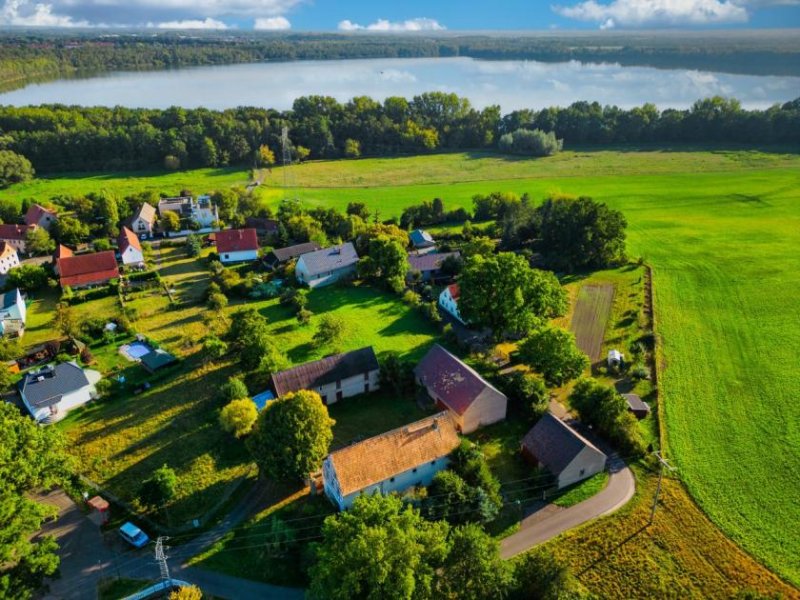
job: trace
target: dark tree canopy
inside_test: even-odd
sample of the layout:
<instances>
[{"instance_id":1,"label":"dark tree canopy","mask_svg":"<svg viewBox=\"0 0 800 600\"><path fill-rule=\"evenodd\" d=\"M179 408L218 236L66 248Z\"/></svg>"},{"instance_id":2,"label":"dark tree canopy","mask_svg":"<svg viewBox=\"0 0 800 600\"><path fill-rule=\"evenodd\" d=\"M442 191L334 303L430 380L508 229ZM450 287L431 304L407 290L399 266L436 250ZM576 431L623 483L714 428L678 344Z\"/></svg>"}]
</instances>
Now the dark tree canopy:
<instances>
[{"instance_id":1,"label":"dark tree canopy","mask_svg":"<svg viewBox=\"0 0 800 600\"><path fill-rule=\"evenodd\" d=\"M547 326L534 331L519 345L519 355L522 360L536 371L541 374L549 385L558 386L578 377L589 365L588 357L577 348L574 335L570 332L558 327Z\"/></svg>"},{"instance_id":2,"label":"dark tree canopy","mask_svg":"<svg viewBox=\"0 0 800 600\"><path fill-rule=\"evenodd\" d=\"M34 170L30 162L26 157L11 151L0 149L0 189L10 185L32 179L34 175Z\"/></svg>"}]
</instances>

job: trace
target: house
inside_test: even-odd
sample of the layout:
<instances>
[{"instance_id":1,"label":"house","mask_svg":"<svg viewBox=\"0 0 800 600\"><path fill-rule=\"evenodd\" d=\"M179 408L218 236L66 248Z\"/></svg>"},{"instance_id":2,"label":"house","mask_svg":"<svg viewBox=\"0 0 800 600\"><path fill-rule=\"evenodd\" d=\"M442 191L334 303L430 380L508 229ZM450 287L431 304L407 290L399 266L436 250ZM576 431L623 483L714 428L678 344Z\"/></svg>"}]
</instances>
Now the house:
<instances>
[{"instance_id":1,"label":"house","mask_svg":"<svg viewBox=\"0 0 800 600\"><path fill-rule=\"evenodd\" d=\"M4 241L0 241L0 275L5 275L12 269L20 265L20 263L17 251L12 245Z\"/></svg>"},{"instance_id":2,"label":"house","mask_svg":"<svg viewBox=\"0 0 800 600\"><path fill-rule=\"evenodd\" d=\"M409 234L409 236L412 246L417 249L433 248L436 244L432 236L427 232L421 229L416 229Z\"/></svg>"},{"instance_id":3,"label":"house","mask_svg":"<svg viewBox=\"0 0 800 600\"><path fill-rule=\"evenodd\" d=\"M459 312L458 303L460 295L460 288L459 284L451 284L444 289L440 294L438 303L442 310L446 312L463 324L466 324Z\"/></svg>"},{"instance_id":4,"label":"house","mask_svg":"<svg viewBox=\"0 0 800 600\"><path fill-rule=\"evenodd\" d=\"M505 420L507 408L507 397L479 375L477 372L438 344L433 346L415 368L414 373L418 384L425 388L430 397L439 409L446 409L453 413L456 426L464 434L470 433L481 427Z\"/></svg>"},{"instance_id":5,"label":"house","mask_svg":"<svg viewBox=\"0 0 800 600\"><path fill-rule=\"evenodd\" d=\"M68 247L58 243L54 252L53 257L53 265L54 271L58 276L58 261L63 258L66 258L74 256L74 252Z\"/></svg>"},{"instance_id":6,"label":"house","mask_svg":"<svg viewBox=\"0 0 800 600\"><path fill-rule=\"evenodd\" d=\"M163 349L157 348L140 357L140 363L145 370L152 374L156 371L167 366L177 363L177 358Z\"/></svg>"},{"instance_id":7,"label":"house","mask_svg":"<svg viewBox=\"0 0 800 600\"><path fill-rule=\"evenodd\" d=\"M626 402L628 407L628 411L632 413L636 418L641 420L649 416L651 409L649 405L641 399L639 395L630 393L622 394L622 396Z\"/></svg>"},{"instance_id":8,"label":"house","mask_svg":"<svg viewBox=\"0 0 800 600\"><path fill-rule=\"evenodd\" d=\"M449 454L461 443L451 415L446 411L332 452L323 462L323 489L331 501L341 510L349 509L357 497L363 494L401 492L411 487L429 485L436 473L446 468L449 463Z\"/></svg>"},{"instance_id":9,"label":"house","mask_svg":"<svg viewBox=\"0 0 800 600\"><path fill-rule=\"evenodd\" d=\"M35 420L41 423L50 423L64 417L69 410L84 404L93 398L96 394L95 384L100 380L100 374L95 371L82 369L74 362L66 362L47 367L26 374L19 384L19 392L23 403Z\"/></svg>"},{"instance_id":10,"label":"house","mask_svg":"<svg viewBox=\"0 0 800 600\"><path fill-rule=\"evenodd\" d=\"M298 258L304 254L310 253L321 249L320 245L314 242L309 242L272 250L265 258L265 262L270 268L275 268L293 259Z\"/></svg>"},{"instance_id":11,"label":"house","mask_svg":"<svg viewBox=\"0 0 800 600\"><path fill-rule=\"evenodd\" d=\"M0 241L4 241L13 247L17 252L26 253L27 236L29 231L35 230L36 225L2 224L0 224Z\"/></svg>"},{"instance_id":12,"label":"house","mask_svg":"<svg viewBox=\"0 0 800 600\"><path fill-rule=\"evenodd\" d=\"M605 454L575 430L548 411L524 437L522 443L522 454L528 460L545 468L556 477L558 489L560 489L590 477L604 470L607 458Z\"/></svg>"},{"instance_id":13,"label":"house","mask_svg":"<svg viewBox=\"0 0 800 600\"><path fill-rule=\"evenodd\" d=\"M28 209L24 218L25 224L29 226L36 226L41 227L49 231L51 227L57 219L57 213L38 204L32 204Z\"/></svg>"},{"instance_id":14,"label":"house","mask_svg":"<svg viewBox=\"0 0 800 600\"><path fill-rule=\"evenodd\" d=\"M301 390L310 390L319 393L324 404L332 404L342 399L379 389L379 364L371 346L350 352L329 356L319 360L306 363L287 370L277 372L272 375L273 388L277 397Z\"/></svg>"},{"instance_id":15,"label":"house","mask_svg":"<svg viewBox=\"0 0 800 600\"><path fill-rule=\"evenodd\" d=\"M145 265L143 250L138 236L132 230L127 227L123 226L118 239L118 248L121 262L126 266L139 267L144 267Z\"/></svg>"},{"instance_id":16,"label":"house","mask_svg":"<svg viewBox=\"0 0 800 600\"><path fill-rule=\"evenodd\" d=\"M68 286L78 288L104 284L113 279L120 276L114 251L110 250L96 253L77 255L62 258L57 261L57 266L61 288Z\"/></svg>"},{"instance_id":17,"label":"house","mask_svg":"<svg viewBox=\"0 0 800 600\"><path fill-rule=\"evenodd\" d=\"M257 260L259 245L256 229L250 228L248 229L235 229L220 231L215 234L215 238L216 250L222 263L231 263Z\"/></svg>"},{"instance_id":18,"label":"house","mask_svg":"<svg viewBox=\"0 0 800 600\"><path fill-rule=\"evenodd\" d=\"M299 282L306 284L311 288L319 287L331 284L355 274L357 262L359 258L353 244L351 242L304 254L298 259L295 270L295 275Z\"/></svg>"},{"instance_id":19,"label":"house","mask_svg":"<svg viewBox=\"0 0 800 600\"><path fill-rule=\"evenodd\" d=\"M245 228L251 228L256 230L258 236L264 237L277 235L279 231L279 221L273 219L262 217L251 217L246 217L245 224Z\"/></svg>"},{"instance_id":20,"label":"house","mask_svg":"<svg viewBox=\"0 0 800 600\"><path fill-rule=\"evenodd\" d=\"M124 226L131 230L135 234L139 237L145 239L153 236L156 223L156 211L155 207L148 203L143 203L135 213L124 222Z\"/></svg>"},{"instance_id":21,"label":"house","mask_svg":"<svg viewBox=\"0 0 800 600\"><path fill-rule=\"evenodd\" d=\"M441 277L441 268L444 261L451 257L460 258L460 253L456 251L454 252L438 253L434 252L423 254L412 253L408 255L409 269L409 277L416 272L420 272L422 281L433 281Z\"/></svg>"},{"instance_id":22,"label":"house","mask_svg":"<svg viewBox=\"0 0 800 600\"><path fill-rule=\"evenodd\" d=\"M206 233L215 230L218 226L219 217L217 208L209 195L200 195L196 200L191 196L186 196L167 198L163 198L159 201L158 210L159 214L163 216L165 212L175 212L184 224L194 222L198 229L195 233ZM188 228L180 230L179 234L192 233L192 229Z\"/></svg>"},{"instance_id":23,"label":"house","mask_svg":"<svg viewBox=\"0 0 800 600\"><path fill-rule=\"evenodd\" d=\"M23 335L26 322L26 305L20 290L18 288L0 295L0 335L12 335L21 336Z\"/></svg>"}]
</instances>

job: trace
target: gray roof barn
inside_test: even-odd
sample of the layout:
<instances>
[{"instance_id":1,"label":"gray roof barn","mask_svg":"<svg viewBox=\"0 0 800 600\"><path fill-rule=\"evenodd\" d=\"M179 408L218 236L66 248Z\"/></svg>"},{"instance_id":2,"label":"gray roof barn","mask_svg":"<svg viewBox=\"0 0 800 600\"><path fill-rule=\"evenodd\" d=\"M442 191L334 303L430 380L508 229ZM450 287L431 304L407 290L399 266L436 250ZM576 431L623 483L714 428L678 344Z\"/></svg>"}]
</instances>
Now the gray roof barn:
<instances>
[{"instance_id":1,"label":"gray roof barn","mask_svg":"<svg viewBox=\"0 0 800 600\"><path fill-rule=\"evenodd\" d=\"M430 271L438 271L441 267L443 262L450 257L460 257L460 251L437 253L433 252L425 254L409 254L408 259L410 270L423 272Z\"/></svg>"},{"instance_id":2,"label":"gray roof barn","mask_svg":"<svg viewBox=\"0 0 800 600\"><path fill-rule=\"evenodd\" d=\"M268 257L267 261L274 264L277 263L282 263L310 252L320 249L320 245L314 242L308 242L272 250Z\"/></svg>"},{"instance_id":3,"label":"gray roof barn","mask_svg":"<svg viewBox=\"0 0 800 600\"><path fill-rule=\"evenodd\" d=\"M651 410L649 405L641 399L639 395L631 393L622 394L628 406L628 410L640 419L647 417Z\"/></svg>"},{"instance_id":4,"label":"gray roof barn","mask_svg":"<svg viewBox=\"0 0 800 600\"><path fill-rule=\"evenodd\" d=\"M305 389L313 389L358 375L379 369L379 364L372 347L366 347L351 352L333 355L319 360L306 363L287 370L277 372L272 375L272 380L275 393L279 397L289 393Z\"/></svg>"},{"instance_id":5,"label":"gray roof barn","mask_svg":"<svg viewBox=\"0 0 800 600\"><path fill-rule=\"evenodd\" d=\"M51 366L45 367L35 372L28 373L19 384L20 389L28 403L35 408L48 407L59 403L63 396L79 390L86 386L90 385L88 378L82 369L72 362L66 362Z\"/></svg>"},{"instance_id":6,"label":"gray roof barn","mask_svg":"<svg viewBox=\"0 0 800 600\"><path fill-rule=\"evenodd\" d=\"M313 276L322 273L333 271L351 266L358 262L359 257L352 243L348 242L347 243L304 254L300 257L305 265L306 271L309 276Z\"/></svg>"}]
</instances>

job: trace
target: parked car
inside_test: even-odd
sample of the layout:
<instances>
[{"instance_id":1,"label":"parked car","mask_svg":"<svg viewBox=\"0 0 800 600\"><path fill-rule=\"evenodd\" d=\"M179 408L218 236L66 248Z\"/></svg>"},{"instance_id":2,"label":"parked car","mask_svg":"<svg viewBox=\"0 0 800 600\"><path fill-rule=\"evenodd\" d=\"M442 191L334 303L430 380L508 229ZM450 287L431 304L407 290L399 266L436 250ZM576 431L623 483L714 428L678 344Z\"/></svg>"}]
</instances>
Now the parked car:
<instances>
[{"instance_id":1,"label":"parked car","mask_svg":"<svg viewBox=\"0 0 800 600\"><path fill-rule=\"evenodd\" d=\"M136 548L141 548L147 544L150 540L148 536L139 528L130 522L125 522L119 529L120 536L127 542Z\"/></svg>"}]
</instances>

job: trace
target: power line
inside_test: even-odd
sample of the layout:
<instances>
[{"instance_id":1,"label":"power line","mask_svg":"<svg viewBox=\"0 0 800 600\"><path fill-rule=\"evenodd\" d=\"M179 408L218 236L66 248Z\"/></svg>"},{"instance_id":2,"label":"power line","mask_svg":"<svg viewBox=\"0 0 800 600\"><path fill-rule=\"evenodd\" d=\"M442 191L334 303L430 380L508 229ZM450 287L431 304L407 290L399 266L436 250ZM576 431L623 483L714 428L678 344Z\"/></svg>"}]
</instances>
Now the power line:
<instances>
[{"instance_id":1,"label":"power line","mask_svg":"<svg viewBox=\"0 0 800 600\"><path fill-rule=\"evenodd\" d=\"M657 486L649 518L648 525L652 524L653 522L660 494L664 469L665 467L671 471L675 471L675 469L669 464L667 460L662 457L659 451L655 451L653 454L659 460L659 474Z\"/></svg>"}]
</instances>

